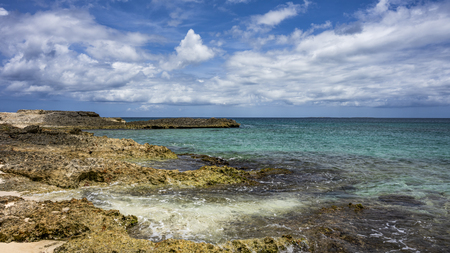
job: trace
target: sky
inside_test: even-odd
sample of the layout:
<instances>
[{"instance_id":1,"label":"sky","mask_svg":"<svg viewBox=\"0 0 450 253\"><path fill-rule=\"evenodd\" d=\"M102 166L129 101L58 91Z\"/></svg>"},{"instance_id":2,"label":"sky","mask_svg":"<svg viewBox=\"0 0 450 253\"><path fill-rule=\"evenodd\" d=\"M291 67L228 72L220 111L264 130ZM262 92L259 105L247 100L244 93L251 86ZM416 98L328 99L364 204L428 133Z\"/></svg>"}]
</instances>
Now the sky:
<instances>
[{"instance_id":1,"label":"sky","mask_svg":"<svg viewBox=\"0 0 450 253\"><path fill-rule=\"evenodd\" d=\"M450 117L450 0L311 0L293 1L271 0L157 0L0 0L0 111L14 112L21 109L74 110L94 111L103 116L140 117L403 117Z\"/></svg>"}]
</instances>

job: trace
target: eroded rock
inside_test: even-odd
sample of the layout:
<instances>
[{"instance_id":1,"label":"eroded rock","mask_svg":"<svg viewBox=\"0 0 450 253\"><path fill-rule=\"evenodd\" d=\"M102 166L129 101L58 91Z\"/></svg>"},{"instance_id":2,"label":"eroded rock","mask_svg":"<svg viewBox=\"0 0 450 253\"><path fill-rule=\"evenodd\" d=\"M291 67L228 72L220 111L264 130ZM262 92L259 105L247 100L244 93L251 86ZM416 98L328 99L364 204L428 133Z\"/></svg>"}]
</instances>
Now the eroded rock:
<instances>
[{"instance_id":1,"label":"eroded rock","mask_svg":"<svg viewBox=\"0 0 450 253\"><path fill-rule=\"evenodd\" d=\"M21 242L25 241L29 242L50 239L65 239L76 236L81 236L87 233L106 231L119 231L126 234L126 228L137 223L137 218L134 216L125 216L121 214L116 210L104 210L94 207L91 202L84 199L80 200L74 199L68 201L54 202L50 201L40 202L32 201L17 197L5 196L7 197L0 197L0 242L9 242L14 241Z\"/></svg>"}]
</instances>

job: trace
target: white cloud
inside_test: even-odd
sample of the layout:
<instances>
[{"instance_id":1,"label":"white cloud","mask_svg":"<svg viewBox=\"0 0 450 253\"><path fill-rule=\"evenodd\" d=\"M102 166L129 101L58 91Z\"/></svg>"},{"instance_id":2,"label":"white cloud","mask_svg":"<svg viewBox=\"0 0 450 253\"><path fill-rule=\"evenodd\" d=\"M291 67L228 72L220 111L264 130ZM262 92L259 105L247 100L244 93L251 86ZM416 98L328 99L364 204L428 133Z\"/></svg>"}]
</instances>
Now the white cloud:
<instances>
[{"instance_id":1,"label":"white cloud","mask_svg":"<svg viewBox=\"0 0 450 253\"><path fill-rule=\"evenodd\" d=\"M312 29L324 29L331 28L332 26L331 22L329 21L324 22L326 23L320 24L311 24Z\"/></svg>"},{"instance_id":2,"label":"white cloud","mask_svg":"<svg viewBox=\"0 0 450 253\"><path fill-rule=\"evenodd\" d=\"M210 49L207 46L203 45L201 37L197 34L190 28L185 38L181 42L179 46L175 48L178 58L183 61L197 63L195 62L200 62L208 60L214 57L214 52Z\"/></svg>"},{"instance_id":3,"label":"white cloud","mask_svg":"<svg viewBox=\"0 0 450 253\"><path fill-rule=\"evenodd\" d=\"M159 66L149 62L149 53L140 49L153 38L139 33L125 33L99 25L87 12L54 11L11 17L13 13L0 18L0 51L5 60L0 69L0 92L14 95L38 93L64 95L85 101L134 102L142 104L142 110L150 109L159 104L194 105L250 105L299 104L354 106L409 106L450 105L450 51L448 47L450 36L450 1L413 5L381 1L370 9L359 13L355 22L332 27L331 23L313 24L309 30L296 29L289 35L268 35L263 38L254 38L255 32L235 27L236 31L262 45L266 43L278 43L277 50L265 51L261 49L242 51L225 56L224 70L217 70L212 67L169 72L186 66L207 61L219 54L216 49L204 45L201 36L190 29L171 55L161 61ZM275 25L280 19L259 26Z\"/></svg>"},{"instance_id":4,"label":"white cloud","mask_svg":"<svg viewBox=\"0 0 450 253\"><path fill-rule=\"evenodd\" d=\"M284 5L279 6L276 10L272 10L263 15L258 15L252 16L252 21L248 28L252 29L256 29L260 26L264 26L273 27L277 25L286 19L296 16L300 13L305 12L309 4L308 0L304 0L304 5L297 4L293 4L291 1Z\"/></svg>"},{"instance_id":5,"label":"white cloud","mask_svg":"<svg viewBox=\"0 0 450 253\"><path fill-rule=\"evenodd\" d=\"M367 11L356 26L355 32L348 31L340 33L331 30L327 30L316 35L306 34L298 29L289 36L276 37L279 43L293 43L296 47L291 50L274 50L266 52L248 51L236 53L226 62L228 77L214 81L219 87L232 85L238 90L242 101L251 101L294 104L319 104L353 106L405 106L450 104L450 52L447 45L450 40L450 2L432 3L410 7L401 5L394 9L385 8L390 3L383 0L373 8ZM331 27L326 23L319 28ZM372 13L377 13L377 17L373 17Z\"/></svg>"},{"instance_id":6,"label":"white cloud","mask_svg":"<svg viewBox=\"0 0 450 253\"><path fill-rule=\"evenodd\" d=\"M143 51L139 47L151 41L152 37L138 33L124 33L100 25L95 22L94 17L83 11L62 10L62 11L39 12L34 15L23 15L19 17L11 17L2 21L2 25L0 29L3 38L0 42L0 52L6 55L13 55L19 52L24 52L27 56L41 53L49 49L54 45L59 45L70 46L77 45L82 48L87 48L88 52L98 58L102 58L108 55L108 60L130 60L145 59L149 56Z\"/></svg>"},{"instance_id":7,"label":"white cloud","mask_svg":"<svg viewBox=\"0 0 450 253\"><path fill-rule=\"evenodd\" d=\"M296 16L300 13L305 13L310 3L308 0L304 0L304 4L293 4L291 1L284 5L280 5L274 10L272 10L263 15L255 15L250 17L249 20L244 21L243 25L247 27L244 29L239 25L234 26L225 34L231 34L233 37L249 44L254 48L259 49L267 43L276 39L276 36L272 35L263 35L270 31L284 20ZM312 33L315 28L321 28L323 29L331 26L331 22L328 21L320 27L314 24L310 24L313 26L309 32ZM286 44L280 41L288 39L285 35L278 35L279 44ZM255 37L259 35L261 37Z\"/></svg>"},{"instance_id":8,"label":"white cloud","mask_svg":"<svg viewBox=\"0 0 450 253\"><path fill-rule=\"evenodd\" d=\"M138 33L124 33L97 24L92 16L82 11L62 10L58 11L39 12L33 15L8 16L0 20L0 33L2 37L0 41L0 52L7 58L0 70L0 82L8 86L7 91L13 91L26 94L36 92L47 92L53 94L63 94L74 91L83 91L101 90L124 85L135 80L150 78L158 71L153 65L144 62L150 55L142 50L141 46L151 41L151 37ZM20 90L14 89L18 84L22 85Z\"/></svg>"},{"instance_id":9,"label":"white cloud","mask_svg":"<svg viewBox=\"0 0 450 253\"><path fill-rule=\"evenodd\" d=\"M203 44L202 40L200 36L194 32L194 30L190 29L185 37L175 49L177 54L172 55L167 62L161 62L161 67L166 70L170 70L183 68L189 64L194 64L202 62L211 59L215 56L215 51Z\"/></svg>"},{"instance_id":10,"label":"white cloud","mask_svg":"<svg viewBox=\"0 0 450 253\"><path fill-rule=\"evenodd\" d=\"M9 14L8 11L1 7L0 8L0 16L5 16Z\"/></svg>"}]
</instances>

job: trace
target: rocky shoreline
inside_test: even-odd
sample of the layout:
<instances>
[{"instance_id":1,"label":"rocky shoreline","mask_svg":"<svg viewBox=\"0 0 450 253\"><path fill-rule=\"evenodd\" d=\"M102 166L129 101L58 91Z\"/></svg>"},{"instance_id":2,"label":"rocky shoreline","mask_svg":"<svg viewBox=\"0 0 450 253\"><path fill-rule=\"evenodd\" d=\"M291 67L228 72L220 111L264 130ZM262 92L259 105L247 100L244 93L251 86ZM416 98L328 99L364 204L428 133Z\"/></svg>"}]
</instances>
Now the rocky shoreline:
<instances>
[{"instance_id":1,"label":"rocky shoreline","mask_svg":"<svg viewBox=\"0 0 450 253\"><path fill-rule=\"evenodd\" d=\"M94 136L90 133L81 131L80 123L74 127L72 121L64 126L50 127L49 121L33 124L38 121L35 112L30 114L27 110L24 115L33 115L33 119L18 121L14 124L4 123L0 125L0 193L0 230L0 242L6 243L15 242L25 243L46 240L57 240L65 243L55 248L55 252L330 252L352 252L356 249L363 249L364 242L352 232L352 227L336 226L337 221L344 221L348 219L359 219L370 214L364 206L351 204L347 206L326 208L307 218L297 218L293 221L300 230L304 229L304 237L294 238L289 235L274 238L270 237L228 241L219 245L176 239L169 239L157 242L129 237L128 230L138 224L138 218L132 215L124 215L115 210L104 210L97 208L86 199L76 199L54 202L27 198L19 195L28 195L88 187L125 187L133 185L133 191L144 191L168 186L189 189L201 188L210 189L240 185L254 186L259 184L257 180L275 175L290 174L288 169L268 168L260 170L249 170L245 168L233 168L223 159L194 154L182 154L202 162L204 166L196 170L181 172L174 170L157 169L140 166L136 162L148 160L178 159L177 155L165 147L146 144L140 144L128 139L115 139ZM86 112L67 112L77 118L100 118L94 113ZM51 112L38 115L55 114Z\"/></svg>"},{"instance_id":2,"label":"rocky shoreline","mask_svg":"<svg viewBox=\"0 0 450 253\"><path fill-rule=\"evenodd\" d=\"M22 128L31 125L35 125L48 128L69 129L75 128L84 129L162 129L185 128L229 128L238 127L241 125L233 120L222 118L218 119L214 118L207 119L201 118L168 118L143 121L139 121L127 122L120 118L105 118L94 112L78 111L35 110L19 110L15 113L0 113L0 124L7 124Z\"/></svg>"},{"instance_id":3,"label":"rocky shoreline","mask_svg":"<svg viewBox=\"0 0 450 253\"><path fill-rule=\"evenodd\" d=\"M171 239L156 243L147 240L130 238L126 230L138 223L135 216L125 216L114 210L106 211L95 207L87 199L54 202L50 201L41 202L18 196L17 192L28 194L58 191L73 188L116 185L120 186L133 184L146 188L155 188L167 185L178 187L212 187L216 185L237 184L257 184L253 179L262 176L264 172L247 172L226 166L216 166L213 158L199 170L183 172L155 169L136 165L133 161L146 160L177 159L177 155L165 147L147 144L141 145L132 140L124 139L120 140L94 136L79 129L121 126L125 123L118 119L105 119L92 112L30 111L23 110L15 114L2 113L0 128L0 189L4 194L0 198L0 242L34 242L44 240L59 240L67 242L56 248L54 252L169 252L245 252L256 251L277 252L288 247L307 248L306 243L301 240L297 241L291 237L257 239L251 240L237 240L221 245L216 245ZM240 126L224 119L181 119L177 120L163 119L154 124L143 122L136 122L133 128L230 127Z\"/></svg>"}]
</instances>

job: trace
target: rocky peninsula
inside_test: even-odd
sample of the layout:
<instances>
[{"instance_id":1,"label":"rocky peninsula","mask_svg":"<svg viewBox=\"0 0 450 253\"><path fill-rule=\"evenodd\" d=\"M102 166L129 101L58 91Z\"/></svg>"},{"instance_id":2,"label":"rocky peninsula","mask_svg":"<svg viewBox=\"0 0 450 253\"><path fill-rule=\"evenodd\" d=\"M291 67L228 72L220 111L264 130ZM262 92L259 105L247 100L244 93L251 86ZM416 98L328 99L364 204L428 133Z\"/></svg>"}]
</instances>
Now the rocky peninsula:
<instances>
[{"instance_id":1,"label":"rocky peninsula","mask_svg":"<svg viewBox=\"0 0 450 253\"><path fill-rule=\"evenodd\" d=\"M138 165L137 161L150 160L177 159L178 156L166 147L138 143L129 139L114 139L94 136L80 129L109 128L115 127L135 129L140 128L238 127L237 122L226 119L167 119L129 124L118 118L102 118L92 112L33 111L23 110L16 113L1 113L0 130L0 242L7 243L16 242L25 243L52 240L47 246L55 248L54 252L309 252L349 252L356 245L363 245L359 238L353 236L343 228L331 228L336 221L361 216L365 208L361 205L352 205L323 209L307 219L297 219L298 226L305 229L305 237L295 238L289 235L282 236L229 241L219 245L176 239L168 239L157 242L129 237L128 230L139 223L138 218L132 215L124 215L116 210L104 210L96 207L85 198L60 201L40 201L29 196L36 193L42 193L89 187L126 187L133 184L135 191L153 189L167 186L185 188L202 188L227 187L227 185L257 185L259 179L278 174L290 174L290 170L268 168L261 170L246 170L230 167L226 160L195 154L185 154L204 162L204 166L196 170L181 172L174 170L155 169ZM7 244L12 247L17 244Z\"/></svg>"},{"instance_id":2,"label":"rocky peninsula","mask_svg":"<svg viewBox=\"0 0 450 253\"><path fill-rule=\"evenodd\" d=\"M15 113L0 113L0 124L3 123L22 128L31 125L35 125L48 128L69 129L73 128L86 129L152 129L187 128L226 128L239 127L240 124L233 120L222 118L218 119L214 118L204 119L206 118L167 118L144 121L139 121L127 122L120 118L105 118L94 112L78 111L35 110L19 110Z\"/></svg>"}]
</instances>

